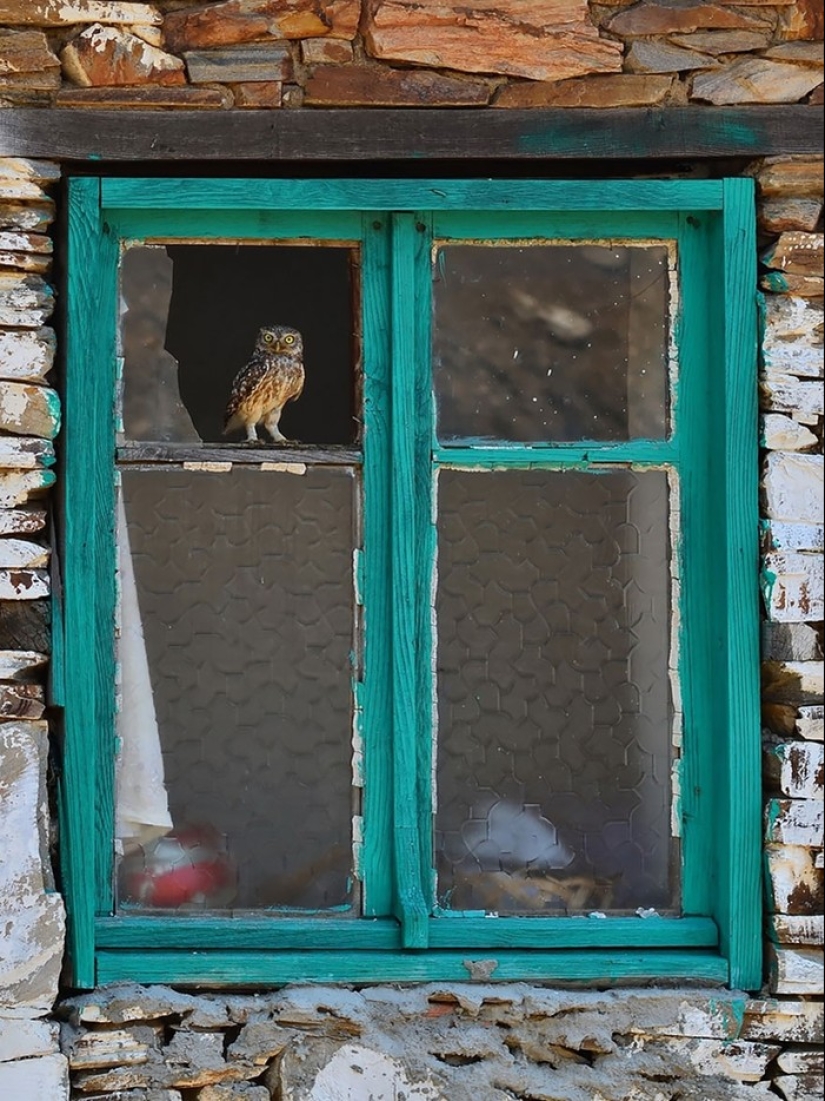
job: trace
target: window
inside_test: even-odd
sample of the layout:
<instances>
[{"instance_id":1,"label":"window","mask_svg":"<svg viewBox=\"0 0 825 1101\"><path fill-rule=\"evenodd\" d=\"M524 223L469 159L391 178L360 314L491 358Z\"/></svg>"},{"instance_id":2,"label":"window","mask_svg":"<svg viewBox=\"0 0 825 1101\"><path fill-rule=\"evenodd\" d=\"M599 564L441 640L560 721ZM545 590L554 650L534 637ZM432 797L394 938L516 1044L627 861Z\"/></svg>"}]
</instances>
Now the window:
<instances>
[{"instance_id":1,"label":"window","mask_svg":"<svg viewBox=\"0 0 825 1101\"><path fill-rule=\"evenodd\" d=\"M664 977L760 984L754 221L750 181L329 181L76 178L70 181L64 487L64 644L59 664L66 713L61 805L75 981L274 983L478 978L602 981ZM283 411L284 445L221 432L233 375L248 361L260 327L289 324L303 335L305 391Z\"/></svg>"}]
</instances>

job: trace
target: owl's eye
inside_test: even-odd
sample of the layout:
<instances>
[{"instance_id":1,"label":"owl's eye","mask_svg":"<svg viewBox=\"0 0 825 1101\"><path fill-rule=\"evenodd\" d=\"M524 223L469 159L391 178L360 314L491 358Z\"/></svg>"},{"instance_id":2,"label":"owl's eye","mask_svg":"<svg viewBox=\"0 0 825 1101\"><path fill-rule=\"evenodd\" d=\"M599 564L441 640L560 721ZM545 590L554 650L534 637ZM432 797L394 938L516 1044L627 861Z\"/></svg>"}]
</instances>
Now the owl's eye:
<instances>
[{"instance_id":1,"label":"owl's eye","mask_svg":"<svg viewBox=\"0 0 825 1101\"><path fill-rule=\"evenodd\" d=\"M273 334L268 332L264 334L263 339L266 344L272 344L275 338Z\"/></svg>"},{"instance_id":2,"label":"owl's eye","mask_svg":"<svg viewBox=\"0 0 825 1101\"><path fill-rule=\"evenodd\" d=\"M285 344L289 345L293 344L295 339L293 335L288 334L284 336L283 341Z\"/></svg>"}]
</instances>

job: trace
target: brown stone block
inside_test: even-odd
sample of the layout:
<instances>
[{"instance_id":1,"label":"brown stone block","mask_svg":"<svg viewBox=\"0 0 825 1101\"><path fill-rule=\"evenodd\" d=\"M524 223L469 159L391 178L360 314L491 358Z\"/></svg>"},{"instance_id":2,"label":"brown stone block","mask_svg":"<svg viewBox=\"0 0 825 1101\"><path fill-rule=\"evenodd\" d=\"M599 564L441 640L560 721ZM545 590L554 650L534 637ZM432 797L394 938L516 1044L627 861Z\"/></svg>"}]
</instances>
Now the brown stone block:
<instances>
[{"instance_id":1,"label":"brown stone block","mask_svg":"<svg viewBox=\"0 0 825 1101\"><path fill-rule=\"evenodd\" d=\"M360 16L360 0L226 0L220 3L203 4L170 12L165 18L164 31L167 48L179 52L191 49L230 45L270 39L301 39L330 35L346 39L354 38Z\"/></svg>"},{"instance_id":2,"label":"brown stone block","mask_svg":"<svg viewBox=\"0 0 825 1101\"><path fill-rule=\"evenodd\" d=\"M305 104L313 106L379 106L412 107L485 106L490 99L490 90L486 82L462 79L434 72L415 70L397 70L366 67L329 65L316 67L311 73L306 83Z\"/></svg>"},{"instance_id":3,"label":"brown stone block","mask_svg":"<svg viewBox=\"0 0 825 1101\"><path fill-rule=\"evenodd\" d=\"M718 71L699 74L694 80L690 98L718 105L773 103L794 103L803 99L822 79L821 75L811 68L756 58L742 58Z\"/></svg>"},{"instance_id":4,"label":"brown stone block","mask_svg":"<svg viewBox=\"0 0 825 1101\"><path fill-rule=\"evenodd\" d=\"M365 30L366 50L375 58L404 61L433 68L524 77L546 81L561 80L595 72L616 72L621 70L621 45L600 37L590 18L586 0L502 0L475 4L469 10L467 4L444 1L435 5L414 0L378 0L372 6Z\"/></svg>"},{"instance_id":5,"label":"brown stone block","mask_svg":"<svg viewBox=\"0 0 825 1101\"><path fill-rule=\"evenodd\" d=\"M717 30L699 31L687 34L676 34L669 36L669 41L676 45L715 56L743 52L749 52L766 48L771 40L770 31L766 29L761 31L747 30Z\"/></svg>"},{"instance_id":6,"label":"brown stone block","mask_svg":"<svg viewBox=\"0 0 825 1101\"><path fill-rule=\"evenodd\" d=\"M782 9L779 14L778 34L781 39L788 40L822 40L825 35L825 17L822 0L796 0L793 4Z\"/></svg>"},{"instance_id":7,"label":"brown stone block","mask_svg":"<svg viewBox=\"0 0 825 1101\"><path fill-rule=\"evenodd\" d=\"M59 68L60 64L59 60L49 47L47 38L42 31L30 31L10 32L0 29L0 75L25 72L37 72L52 68Z\"/></svg>"},{"instance_id":8,"label":"brown stone block","mask_svg":"<svg viewBox=\"0 0 825 1101\"><path fill-rule=\"evenodd\" d=\"M340 39L327 37L325 38L314 38L306 40L301 43L302 62L308 65L352 63L353 59L353 48L351 42Z\"/></svg>"},{"instance_id":9,"label":"brown stone block","mask_svg":"<svg viewBox=\"0 0 825 1101\"><path fill-rule=\"evenodd\" d=\"M763 160L756 168L757 185L760 195L767 198L780 197L809 197L821 199L823 195L823 158L817 157L774 156Z\"/></svg>"},{"instance_id":10,"label":"brown stone block","mask_svg":"<svg viewBox=\"0 0 825 1101\"><path fill-rule=\"evenodd\" d=\"M758 226L764 233L773 234L796 230L811 232L817 228L824 204L816 199L779 199L764 200L758 204Z\"/></svg>"},{"instance_id":11,"label":"brown stone block","mask_svg":"<svg viewBox=\"0 0 825 1101\"><path fill-rule=\"evenodd\" d=\"M765 51L764 56L772 59L791 62L796 64L822 68L825 57L825 44L821 41L816 42L808 41L794 41L780 44Z\"/></svg>"},{"instance_id":12,"label":"brown stone block","mask_svg":"<svg viewBox=\"0 0 825 1101\"><path fill-rule=\"evenodd\" d=\"M694 50L686 49L652 40L638 39L631 43L625 57L625 71L633 73L675 73L697 69L713 70L720 68L720 62L713 57Z\"/></svg>"},{"instance_id":13,"label":"brown stone block","mask_svg":"<svg viewBox=\"0 0 825 1101\"><path fill-rule=\"evenodd\" d=\"M609 74L577 78L556 83L521 82L505 85L498 94L493 106L504 108L579 107L583 108L648 106L663 103L675 82L672 76L621 74Z\"/></svg>"},{"instance_id":14,"label":"brown stone block","mask_svg":"<svg viewBox=\"0 0 825 1101\"><path fill-rule=\"evenodd\" d=\"M678 0L658 0L654 2L637 4L615 15L607 24L607 29L616 34L626 37L632 37L696 31L706 29L739 29L764 30L769 24L755 10L752 14L741 9L728 8L723 3L698 3L686 4Z\"/></svg>"},{"instance_id":15,"label":"brown stone block","mask_svg":"<svg viewBox=\"0 0 825 1101\"><path fill-rule=\"evenodd\" d=\"M36 72L20 72L0 73L0 93L10 92L14 93L26 91L36 92L53 91L61 85L61 75L59 69L50 68Z\"/></svg>"},{"instance_id":16,"label":"brown stone block","mask_svg":"<svg viewBox=\"0 0 825 1101\"><path fill-rule=\"evenodd\" d=\"M197 87L181 86L171 87L133 86L129 87L89 88L65 87L55 96L55 105L61 107L81 107L104 109L132 108L139 109L216 109L232 107L232 96L228 89L217 87Z\"/></svg>"},{"instance_id":17,"label":"brown stone block","mask_svg":"<svg viewBox=\"0 0 825 1101\"><path fill-rule=\"evenodd\" d=\"M762 262L766 267L790 273L806 275L819 275L823 268L823 235L814 233L786 232L761 256Z\"/></svg>"},{"instance_id":18,"label":"brown stone block","mask_svg":"<svg viewBox=\"0 0 825 1101\"><path fill-rule=\"evenodd\" d=\"M820 276L799 275L775 271L764 273L760 280L760 288L775 293L789 294L804 298L821 298L825 289L825 280Z\"/></svg>"},{"instance_id":19,"label":"brown stone block","mask_svg":"<svg viewBox=\"0 0 825 1101\"><path fill-rule=\"evenodd\" d=\"M151 46L135 35L117 28L97 25L84 30L62 50L61 60L65 74L78 85L86 87L150 84L167 86L186 83L183 61L170 54Z\"/></svg>"},{"instance_id":20,"label":"brown stone block","mask_svg":"<svg viewBox=\"0 0 825 1101\"><path fill-rule=\"evenodd\" d=\"M183 54L190 82L194 84L218 82L223 83L241 83L263 81L286 81L292 76L292 60L289 48L285 42L272 42L233 46L218 49L190 51Z\"/></svg>"},{"instance_id":21,"label":"brown stone block","mask_svg":"<svg viewBox=\"0 0 825 1101\"><path fill-rule=\"evenodd\" d=\"M282 104L282 83L278 81L262 82L240 83L231 86L234 97L234 106L241 108L279 108Z\"/></svg>"}]
</instances>

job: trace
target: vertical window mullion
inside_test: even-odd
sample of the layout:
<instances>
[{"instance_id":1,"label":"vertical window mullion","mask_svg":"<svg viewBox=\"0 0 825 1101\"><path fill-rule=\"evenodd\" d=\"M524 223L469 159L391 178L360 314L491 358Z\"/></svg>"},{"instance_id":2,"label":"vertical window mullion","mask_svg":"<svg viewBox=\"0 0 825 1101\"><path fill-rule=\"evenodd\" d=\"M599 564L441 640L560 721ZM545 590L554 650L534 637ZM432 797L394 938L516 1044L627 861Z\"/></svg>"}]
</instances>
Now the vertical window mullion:
<instances>
[{"instance_id":1,"label":"vertical window mullion","mask_svg":"<svg viewBox=\"0 0 825 1101\"><path fill-rule=\"evenodd\" d=\"M428 908L422 887L421 860L422 853L420 787L418 780L419 744L417 690L416 594L418 590L418 520L421 502L416 500L416 441L418 436L416 402L416 313L419 308L415 291L415 259L422 237L412 213L398 213L391 215L391 354L392 364L391 439L392 443L391 508L392 563L391 578L393 614L392 637L392 682L394 790L395 912L402 925L402 942L405 947L426 948L428 932Z\"/></svg>"}]
</instances>

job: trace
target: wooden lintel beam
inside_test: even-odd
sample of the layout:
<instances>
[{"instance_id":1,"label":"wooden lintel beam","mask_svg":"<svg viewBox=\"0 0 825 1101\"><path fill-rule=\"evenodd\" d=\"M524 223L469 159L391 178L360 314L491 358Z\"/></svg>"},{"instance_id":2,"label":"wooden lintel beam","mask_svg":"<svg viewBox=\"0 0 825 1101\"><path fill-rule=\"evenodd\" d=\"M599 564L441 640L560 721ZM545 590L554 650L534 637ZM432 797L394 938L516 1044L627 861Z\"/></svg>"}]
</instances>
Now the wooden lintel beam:
<instances>
[{"instance_id":1,"label":"wooden lintel beam","mask_svg":"<svg viewBox=\"0 0 825 1101\"><path fill-rule=\"evenodd\" d=\"M21 156L71 162L132 162L231 161L259 162L475 160L519 161L663 159L753 157L781 154L821 154L823 149L823 108L803 105L772 106L603 109L313 109L183 111L6 108L0 112L0 156Z\"/></svg>"}]
</instances>

